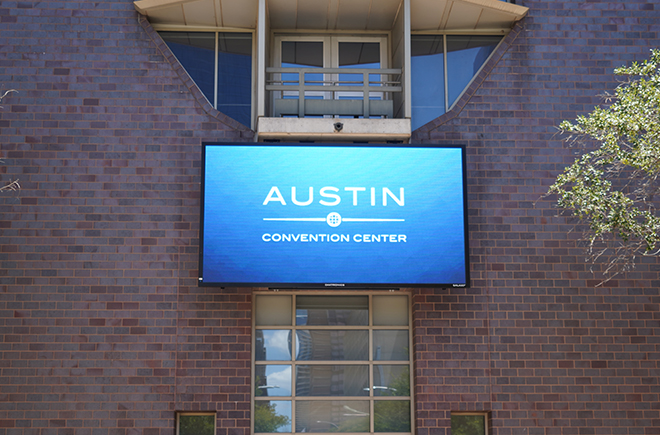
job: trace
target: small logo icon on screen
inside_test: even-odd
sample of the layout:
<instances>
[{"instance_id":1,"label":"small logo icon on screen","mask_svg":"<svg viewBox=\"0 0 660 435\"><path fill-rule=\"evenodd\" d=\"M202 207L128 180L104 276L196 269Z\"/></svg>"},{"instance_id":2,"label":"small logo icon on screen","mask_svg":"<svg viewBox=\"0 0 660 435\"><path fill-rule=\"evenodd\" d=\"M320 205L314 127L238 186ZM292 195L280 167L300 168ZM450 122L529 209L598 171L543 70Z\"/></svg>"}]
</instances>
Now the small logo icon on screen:
<instances>
[{"instance_id":1,"label":"small logo icon on screen","mask_svg":"<svg viewBox=\"0 0 660 435\"><path fill-rule=\"evenodd\" d=\"M336 212L332 212L327 215L326 220L327 224L332 227L337 227L341 224L342 220L340 214Z\"/></svg>"}]
</instances>

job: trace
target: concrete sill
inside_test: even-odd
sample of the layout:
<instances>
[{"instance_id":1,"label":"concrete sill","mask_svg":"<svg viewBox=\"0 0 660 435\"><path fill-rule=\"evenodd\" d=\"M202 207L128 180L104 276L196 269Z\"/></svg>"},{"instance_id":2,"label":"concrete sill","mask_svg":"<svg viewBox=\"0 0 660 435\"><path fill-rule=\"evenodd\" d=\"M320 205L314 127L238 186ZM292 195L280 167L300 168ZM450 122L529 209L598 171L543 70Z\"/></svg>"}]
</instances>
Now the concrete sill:
<instances>
[{"instance_id":1,"label":"concrete sill","mask_svg":"<svg viewBox=\"0 0 660 435\"><path fill-rule=\"evenodd\" d=\"M396 141L408 142L411 135L411 125L409 119L366 119L344 118L270 118L262 117L257 121L257 140L261 141L268 140L294 141L307 140L340 142L359 141L377 142ZM341 128L336 128L335 123L342 123Z\"/></svg>"}]
</instances>

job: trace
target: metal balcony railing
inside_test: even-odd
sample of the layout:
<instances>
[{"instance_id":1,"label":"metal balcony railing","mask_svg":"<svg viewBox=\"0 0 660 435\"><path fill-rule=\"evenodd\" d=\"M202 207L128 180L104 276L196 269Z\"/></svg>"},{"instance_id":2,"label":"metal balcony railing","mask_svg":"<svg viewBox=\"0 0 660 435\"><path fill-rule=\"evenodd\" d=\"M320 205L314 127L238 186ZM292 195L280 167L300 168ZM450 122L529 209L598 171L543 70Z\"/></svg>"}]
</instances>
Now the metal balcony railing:
<instances>
[{"instance_id":1,"label":"metal balcony railing","mask_svg":"<svg viewBox=\"0 0 660 435\"><path fill-rule=\"evenodd\" d=\"M402 69L317 68L284 68L270 67L265 70L268 76L266 89L272 97L272 117L291 116L332 116L379 117L392 118L394 110L392 94L402 92L401 79Z\"/></svg>"}]
</instances>

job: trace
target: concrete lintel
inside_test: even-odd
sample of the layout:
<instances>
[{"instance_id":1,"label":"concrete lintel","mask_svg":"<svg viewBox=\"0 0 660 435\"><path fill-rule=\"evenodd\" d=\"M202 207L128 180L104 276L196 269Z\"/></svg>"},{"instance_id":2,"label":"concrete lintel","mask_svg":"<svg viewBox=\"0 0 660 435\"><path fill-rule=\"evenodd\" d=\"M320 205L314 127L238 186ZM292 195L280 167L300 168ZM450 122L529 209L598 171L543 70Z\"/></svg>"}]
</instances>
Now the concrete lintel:
<instances>
[{"instance_id":1,"label":"concrete lintel","mask_svg":"<svg viewBox=\"0 0 660 435\"><path fill-rule=\"evenodd\" d=\"M337 141L400 141L407 142L411 135L411 125L409 119L365 119L343 118L277 118L263 117L258 119L257 130L258 140L314 140ZM341 128L335 127L336 123L341 123Z\"/></svg>"}]
</instances>

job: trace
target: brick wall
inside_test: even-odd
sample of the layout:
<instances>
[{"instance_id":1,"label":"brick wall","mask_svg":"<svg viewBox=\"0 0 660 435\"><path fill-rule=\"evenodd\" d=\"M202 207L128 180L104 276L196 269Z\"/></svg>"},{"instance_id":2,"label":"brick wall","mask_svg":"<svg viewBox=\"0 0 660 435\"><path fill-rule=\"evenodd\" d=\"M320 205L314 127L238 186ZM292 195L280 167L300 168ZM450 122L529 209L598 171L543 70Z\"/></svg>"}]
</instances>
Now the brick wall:
<instances>
[{"instance_id":1,"label":"brick wall","mask_svg":"<svg viewBox=\"0 0 660 435\"><path fill-rule=\"evenodd\" d=\"M0 5L0 85L19 91L6 99L0 117L2 155L7 159L1 179L18 178L23 189L1 198L0 249L0 434L173 434L175 410L218 410L219 434L246 434L249 427L250 291L200 289L196 285L201 141L252 140L252 132L210 108L145 20L139 19L130 0L97 2L3 1Z\"/></svg>"},{"instance_id":2,"label":"brick wall","mask_svg":"<svg viewBox=\"0 0 660 435\"><path fill-rule=\"evenodd\" d=\"M20 91L6 99L0 115L0 146L7 165L0 167L2 180L20 178L21 192L0 197L0 434L173 435L176 410L217 410L219 434L244 435L249 432L251 290L197 288L200 143L205 140L253 140L252 132L209 107L148 24L137 15L130 0L80 1L1 1L0 6L0 85ZM516 27L455 110L415 132L415 142L467 144L473 288L414 290L416 421L418 435L448 435L450 410L490 410L494 435L655 434L660 426L660 303L657 259L646 259L635 271L597 288L598 276L590 273L566 219L556 217L549 200L538 200L552 179L572 157L553 127L598 104L597 95L615 84L611 69L625 62L644 59L659 42L660 5L656 2L542 1L519 1L532 10L522 25Z\"/></svg>"},{"instance_id":3,"label":"brick wall","mask_svg":"<svg viewBox=\"0 0 660 435\"><path fill-rule=\"evenodd\" d=\"M416 142L467 144L468 159L469 219L473 288L425 290L415 292L415 331L417 426L419 435L448 435L450 411L489 411L494 435L653 434L660 430L660 303L657 258L643 259L636 270L596 288L603 275L591 273L582 248L575 242L580 233L571 233L572 223L556 216L551 199L540 198L554 178L575 157L556 134L559 122L590 111L600 100L598 95L617 86L612 71L616 66L648 58L650 48L659 47L660 3L643 1L610 2L605 1L517 1L530 9L530 15L512 32L453 111L416 131Z\"/></svg>"}]
</instances>

